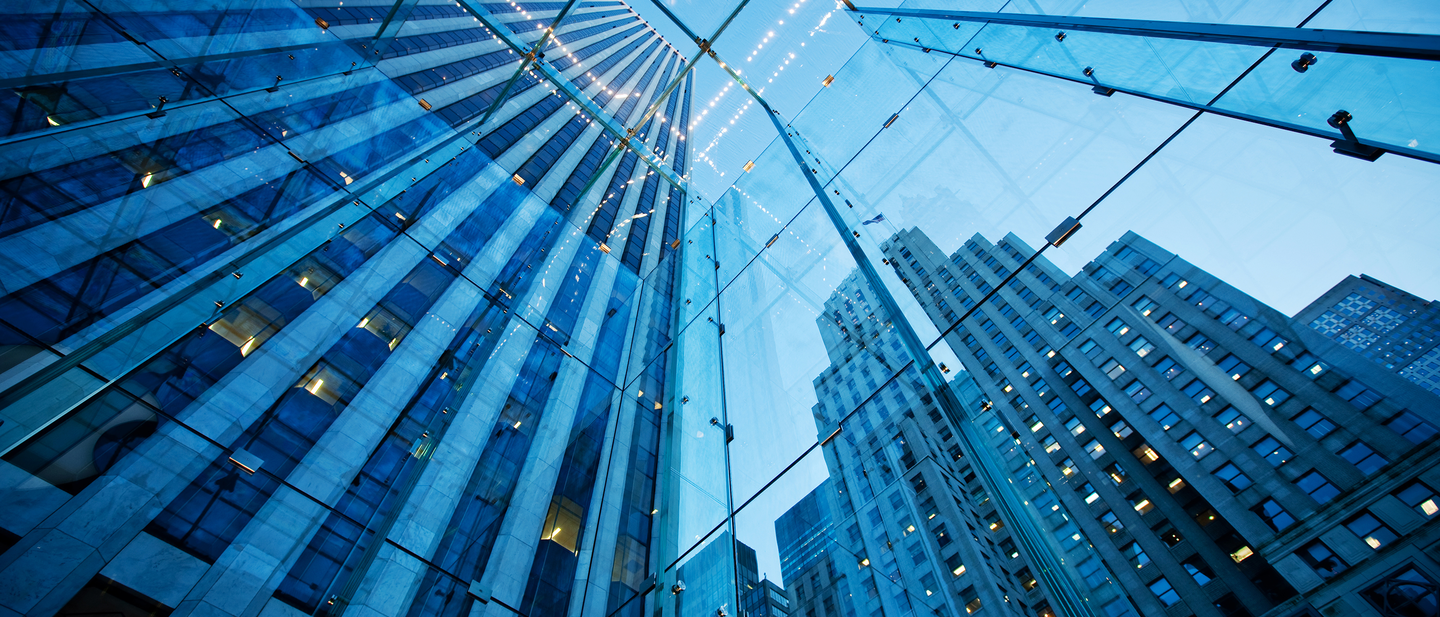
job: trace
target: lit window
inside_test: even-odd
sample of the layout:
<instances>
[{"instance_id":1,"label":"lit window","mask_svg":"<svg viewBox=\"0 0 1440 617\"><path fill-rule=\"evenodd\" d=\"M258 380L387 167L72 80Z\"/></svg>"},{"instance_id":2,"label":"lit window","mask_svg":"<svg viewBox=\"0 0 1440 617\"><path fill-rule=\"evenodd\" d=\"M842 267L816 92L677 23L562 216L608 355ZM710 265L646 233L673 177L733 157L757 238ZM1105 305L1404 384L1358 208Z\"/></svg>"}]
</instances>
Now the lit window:
<instances>
[{"instance_id":1,"label":"lit window","mask_svg":"<svg viewBox=\"0 0 1440 617\"><path fill-rule=\"evenodd\" d=\"M1428 518L1440 513L1440 505L1437 505L1435 492L1418 480L1405 486L1394 494L1399 500L1419 513Z\"/></svg>"},{"instance_id":2,"label":"lit window","mask_svg":"<svg viewBox=\"0 0 1440 617\"><path fill-rule=\"evenodd\" d=\"M1353 518L1344 524L1348 529L1373 549L1379 549L1399 538L1396 534L1372 515L1367 512Z\"/></svg>"}]
</instances>

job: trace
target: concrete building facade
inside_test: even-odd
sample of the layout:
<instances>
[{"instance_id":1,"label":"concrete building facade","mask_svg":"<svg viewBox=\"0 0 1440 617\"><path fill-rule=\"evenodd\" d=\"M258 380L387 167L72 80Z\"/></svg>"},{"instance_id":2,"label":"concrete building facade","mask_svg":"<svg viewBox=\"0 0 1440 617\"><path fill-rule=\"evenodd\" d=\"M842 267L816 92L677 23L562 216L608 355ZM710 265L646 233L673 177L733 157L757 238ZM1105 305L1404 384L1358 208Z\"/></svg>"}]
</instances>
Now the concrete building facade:
<instances>
[{"instance_id":1,"label":"concrete building facade","mask_svg":"<svg viewBox=\"0 0 1440 617\"><path fill-rule=\"evenodd\" d=\"M999 417L1001 428L1055 492L1085 539L1142 615L1286 615L1313 610L1325 615L1387 615L1393 606L1434 606L1436 533L1434 490L1440 474L1434 437L1440 416L1435 395L1318 331L1303 319L1291 319L1133 233L1127 233L1074 277L1067 276L1011 234L993 244L978 234L948 256L917 230L903 230L883 244L887 261L941 331Z\"/></svg>"}]
</instances>

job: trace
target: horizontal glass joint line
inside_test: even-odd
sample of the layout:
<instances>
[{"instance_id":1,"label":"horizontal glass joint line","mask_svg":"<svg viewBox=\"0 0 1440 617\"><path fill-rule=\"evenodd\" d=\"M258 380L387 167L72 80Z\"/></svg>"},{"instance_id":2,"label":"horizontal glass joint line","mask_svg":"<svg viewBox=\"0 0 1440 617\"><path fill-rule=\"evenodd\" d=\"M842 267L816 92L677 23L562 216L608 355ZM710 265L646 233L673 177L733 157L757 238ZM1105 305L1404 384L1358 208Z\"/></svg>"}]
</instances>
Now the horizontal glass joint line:
<instances>
[{"instance_id":1,"label":"horizontal glass joint line","mask_svg":"<svg viewBox=\"0 0 1440 617\"><path fill-rule=\"evenodd\" d=\"M1106 18L1009 14L961 11L869 8L856 8L856 13L937 20L975 22L1029 27L1098 32L1114 34L1268 47L1277 47L1362 55L1431 60L1440 60L1440 35L1276 27L1272 26L1232 25Z\"/></svg>"},{"instance_id":2,"label":"horizontal glass joint line","mask_svg":"<svg viewBox=\"0 0 1440 617\"><path fill-rule=\"evenodd\" d=\"M966 53L956 54L942 49L931 49L935 53L943 53L958 57L1063 80L1087 86L1101 86L1117 92L1163 103L1300 134L1330 140L1341 140L1345 137L1338 132L1328 132L1317 128L1272 119L1257 115L1217 107L1213 104L1204 104L1168 97L1123 86L1104 83L1097 80L1089 81L1047 71L989 59ZM1361 145L1379 148L1391 154L1433 163L1440 163L1440 154L1433 153L1400 145L1359 137L1355 142ZM885 44L922 50L922 46L910 42L890 40Z\"/></svg>"}]
</instances>

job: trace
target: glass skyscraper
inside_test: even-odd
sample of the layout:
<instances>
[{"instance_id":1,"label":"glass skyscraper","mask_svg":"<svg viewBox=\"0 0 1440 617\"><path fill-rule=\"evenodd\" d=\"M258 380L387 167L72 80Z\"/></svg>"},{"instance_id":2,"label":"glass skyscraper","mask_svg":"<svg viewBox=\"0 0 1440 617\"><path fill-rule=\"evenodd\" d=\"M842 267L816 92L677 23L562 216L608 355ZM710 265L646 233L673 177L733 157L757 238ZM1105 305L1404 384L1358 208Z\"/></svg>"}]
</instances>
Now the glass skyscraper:
<instances>
[{"instance_id":1,"label":"glass skyscraper","mask_svg":"<svg viewBox=\"0 0 1440 617\"><path fill-rule=\"evenodd\" d=\"M1435 310L1439 290L1440 10L1423 0L1153 0L891 0L867 7L845 0L35 0L0 7L0 615L755 616L837 617L1433 615L1440 600Z\"/></svg>"}]
</instances>

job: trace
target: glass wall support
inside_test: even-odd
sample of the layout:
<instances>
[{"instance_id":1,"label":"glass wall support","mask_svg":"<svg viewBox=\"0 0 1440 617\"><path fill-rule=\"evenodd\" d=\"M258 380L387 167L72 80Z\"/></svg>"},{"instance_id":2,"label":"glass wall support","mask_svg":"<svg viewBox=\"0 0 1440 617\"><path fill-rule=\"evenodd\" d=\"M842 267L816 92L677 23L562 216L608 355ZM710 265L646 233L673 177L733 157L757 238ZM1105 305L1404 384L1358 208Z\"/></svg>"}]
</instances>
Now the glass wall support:
<instances>
[{"instance_id":1,"label":"glass wall support","mask_svg":"<svg viewBox=\"0 0 1440 617\"><path fill-rule=\"evenodd\" d=\"M1032 558L1039 579L1044 582L1055 603L1058 614L1067 617L1097 617L1098 613L1091 608L1090 600L1045 536L1009 480L1006 472L993 457L960 400L930 356L927 349L857 240L859 233L852 230L826 192L796 141L799 137L795 128L782 120L778 113L724 61L716 57L719 66L763 107L811 188L856 263L857 268L891 321L914 365L923 377L925 385L948 419L958 430L959 438L971 454L983 483L995 500L998 508L1014 527L1012 533ZM829 441L844 428L842 423L839 429L824 439Z\"/></svg>"},{"instance_id":2,"label":"glass wall support","mask_svg":"<svg viewBox=\"0 0 1440 617\"><path fill-rule=\"evenodd\" d=\"M1009 25L1062 30L1087 31L1115 34L1254 46L1426 60L1440 60L1440 35L1296 28L1268 26L1215 24L1145 20L918 9L857 7L854 11L862 14Z\"/></svg>"},{"instance_id":3,"label":"glass wall support","mask_svg":"<svg viewBox=\"0 0 1440 617\"><path fill-rule=\"evenodd\" d=\"M910 9L858 8L848 12L877 41L926 53L937 51L980 62L990 68L1007 67L1083 84L1104 96L1120 93L1330 140L1335 152L1372 161L1385 152L1429 162L1440 162L1433 130L1404 123L1408 115L1434 113L1433 61L1440 60L1440 36L1432 35L1305 28L1311 17L1296 28L1139 20ZM1300 50L1299 56L1276 56L1277 50ZM1382 75L1380 81L1364 77L1373 74Z\"/></svg>"}]
</instances>

